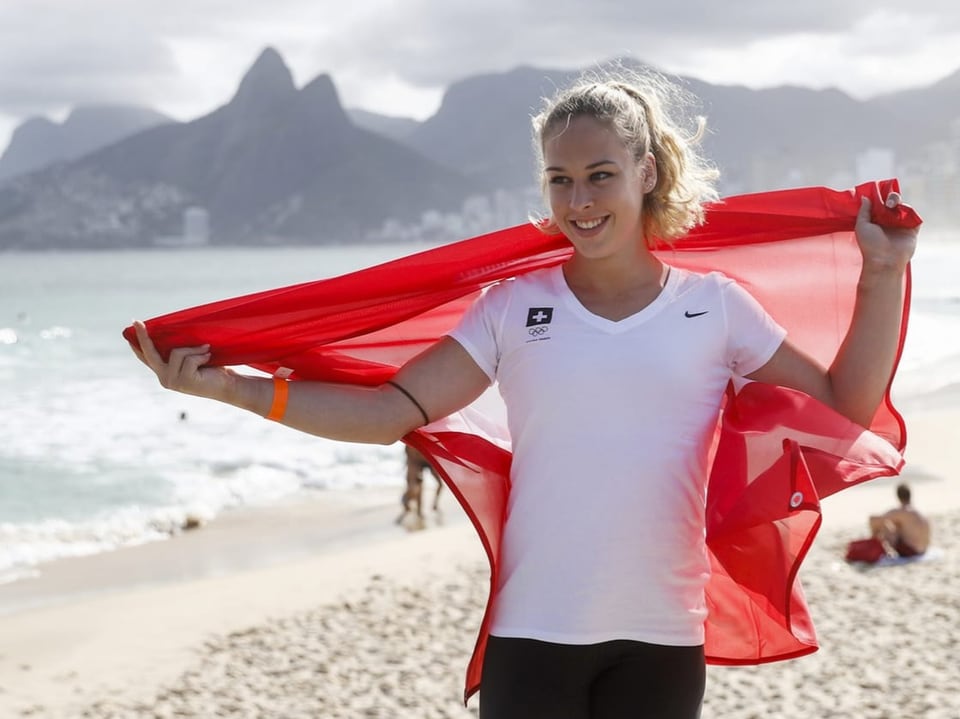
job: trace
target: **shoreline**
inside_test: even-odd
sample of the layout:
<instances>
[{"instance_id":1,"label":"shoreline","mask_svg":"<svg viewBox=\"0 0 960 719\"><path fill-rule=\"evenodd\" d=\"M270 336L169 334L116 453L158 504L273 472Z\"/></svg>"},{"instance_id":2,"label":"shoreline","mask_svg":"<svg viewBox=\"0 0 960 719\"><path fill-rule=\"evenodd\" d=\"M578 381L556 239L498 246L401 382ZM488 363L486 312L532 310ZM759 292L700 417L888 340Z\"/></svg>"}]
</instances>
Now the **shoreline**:
<instances>
[{"instance_id":1,"label":"shoreline","mask_svg":"<svg viewBox=\"0 0 960 719\"><path fill-rule=\"evenodd\" d=\"M410 532L395 524L402 487L322 492L307 500L228 512L209 524L162 541L88 557L61 560L40 566L40 576L0 587L0 716L41 718L211 716L221 704L247 708L234 716L253 716L257 692L275 682L314 682L324 696L308 698L285 686L264 716L322 716L475 717L476 699L462 707L462 680L486 597L488 577L485 554L469 522L449 491L441 495L442 524L429 513L426 530ZM960 623L960 573L955 542L960 530L960 480L951 451L960 437L960 409L937 409L908 415L907 465L901 477L883 478L853 487L822 501L823 526L800 573L822 641L821 651L807 659L758 667L710 668L704 717L769 715L768 706L801 691L793 680L824 684L808 693L824 700L819 709L794 697L805 713L782 707L779 716L820 716L838 702L836 681L853 685L842 693L864 701L857 673L873 659L857 651L889 654L884 668L894 673L908 631L911 668L926 662L940 673L946 693L960 680L960 670L925 651L951 632L942 622ZM934 545L945 549L942 560L862 573L841 561L844 542L866 535L866 517L893 506L895 484L909 481L919 508L935 517ZM251 667L279 663L275 674L246 676ZM960 705L938 702L957 711L922 716L960 716ZM937 597L937 610L923 608L925 596ZM889 716L864 709L843 716ZM303 704L303 712L285 703L287 695ZM300 656L306 666L282 668ZM909 611L903 609L903 596L912 597Z\"/></svg>"},{"instance_id":2,"label":"shoreline","mask_svg":"<svg viewBox=\"0 0 960 719\"><path fill-rule=\"evenodd\" d=\"M62 558L38 565L35 575L0 585L0 617L103 595L218 577L277 566L335 553L374 542L396 540L415 530L409 516L402 526L395 522L400 513L400 486L395 488L377 487L348 490L325 490L289 498L272 504L231 510L196 528L183 530L167 538L86 556ZM451 524L470 524L449 492L443 492L439 515L424 510L429 527ZM432 478L426 484L425 494L432 499Z\"/></svg>"},{"instance_id":3,"label":"shoreline","mask_svg":"<svg viewBox=\"0 0 960 719\"><path fill-rule=\"evenodd\" d=\"M269 504L228 510L195 529L185 529L165 539L84 556L62 558L25 568L32 575L0 585L0 616L105 593L192 580L267 567L338 550L373 540L395 538L406 533L394 523L400 512L399 501L403 477L398 477L396 486L318 490ZM907 416L908 439L905 467L899 476L877 478L822 500L823 529L866 527L866 516L893 505L895 484L906 481L914 487L916 503L923 510L934 508L924 499L927 494L935 495L937 511L960 510L960 478L949 449L960 440L960 408L954 405L917 409ZM448 490L442 494L440 522L470 524ZM425 508L433 501L433 479L428 477L425 483ZM429 524L436 524L438 519L425 509Z\"/></svg>"},{"instance_id":4,"label":"shoreline","mask_svg":"<svg viewBox=\"0 0 960 719\"><path fill-rule=\"evenodd\" d=\"M97 701L134 702L177 678L211 639L325 605L348 601L372 581L395 581L435 573L466 558L479 568L487 567L484 552L469 523L448 492L442 503L443 525L430 515L426 531L409 531L393 523L399 513L398 493L375 490L336 498L241 512L171 539L89 557L54 562L34 581L43 583L23 592L30 604L0 615L0 716L75 717ZM283 551L239 556L235 553L279 534L285 539ZM333 539L312 548L302 542L326 534ZM112 584L89 586L114 574ZM1 598L16 584L0 588ZM312 526L325 520L330 526Z\"/></svg>"}]
</instances>

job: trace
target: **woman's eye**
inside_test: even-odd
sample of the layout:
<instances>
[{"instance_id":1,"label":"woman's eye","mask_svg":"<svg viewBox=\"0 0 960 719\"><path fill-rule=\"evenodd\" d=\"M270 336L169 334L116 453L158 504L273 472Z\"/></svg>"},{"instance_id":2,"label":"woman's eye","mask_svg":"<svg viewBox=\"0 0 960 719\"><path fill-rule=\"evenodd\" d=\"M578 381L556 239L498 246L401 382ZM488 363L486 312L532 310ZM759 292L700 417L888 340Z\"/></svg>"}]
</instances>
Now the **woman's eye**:
<instances>
[{"instance_id":1,"label":"woman's eye","mask_svg":"<svg viewBox=\"0 0 960 719\"><path fill-rule=\"evenodd\" d=\"M569 183L569 178L564 176L553 176L548 179L549 184L554 185L558 185L565 184Z\"/></svg>"},{"instance_id":2,"label":"woman's eye","mask_svg":"<svg viewBox=\"0 0 960 719\"><path fill-rule=\"evenodd\" d=\"M612 173L605 171L599 171L591 174L591 179L594 181L600 181L605 180L612 177Z\"/></svg>"}]
</instances>

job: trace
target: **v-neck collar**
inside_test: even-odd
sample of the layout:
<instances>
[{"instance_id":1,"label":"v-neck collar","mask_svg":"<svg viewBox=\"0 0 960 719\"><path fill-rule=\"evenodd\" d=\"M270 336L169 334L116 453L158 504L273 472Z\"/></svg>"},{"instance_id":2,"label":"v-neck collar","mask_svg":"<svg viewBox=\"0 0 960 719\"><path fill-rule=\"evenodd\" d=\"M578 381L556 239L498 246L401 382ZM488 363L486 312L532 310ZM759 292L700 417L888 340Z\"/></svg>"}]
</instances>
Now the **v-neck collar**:
<instances>
[{"instance_id":1,"label":"v-neck collar","mask_svg":"<svg viewBox=\"0 0 960 719\"><path fill-rule=\"evenodd\" d=\"M665 264L666 279L660 291L654 299L639 311L620 320L615 321L603 317L592 312L583 305L568 285L562 270L562 266L555 268L553 279L555 292L561 297L568 308L578 317L589 324L601 330L612 334L626 331L646 322L659 313L669 302L675 293L680 273L676 267L671 267Z\"/></svg>"}]
</instances>

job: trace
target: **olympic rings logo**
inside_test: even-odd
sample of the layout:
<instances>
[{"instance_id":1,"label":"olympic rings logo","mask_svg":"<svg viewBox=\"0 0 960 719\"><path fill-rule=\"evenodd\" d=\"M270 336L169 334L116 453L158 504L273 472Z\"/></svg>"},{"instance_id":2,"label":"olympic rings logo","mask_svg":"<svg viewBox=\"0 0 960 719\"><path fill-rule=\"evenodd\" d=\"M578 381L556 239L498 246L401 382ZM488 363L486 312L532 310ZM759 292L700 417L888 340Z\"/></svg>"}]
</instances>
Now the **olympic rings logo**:
<instances>
[{"instance_id":1,"label":"olympic rings logo","mask_svg":"<svg viewBox=\"0 0 960 719\"><path fill-rule=\"evenodd\" d=\"M538 326L529 328L528 333L534 337L541 336L549 331L549 326Z\"/></svg>"}]
</instances>

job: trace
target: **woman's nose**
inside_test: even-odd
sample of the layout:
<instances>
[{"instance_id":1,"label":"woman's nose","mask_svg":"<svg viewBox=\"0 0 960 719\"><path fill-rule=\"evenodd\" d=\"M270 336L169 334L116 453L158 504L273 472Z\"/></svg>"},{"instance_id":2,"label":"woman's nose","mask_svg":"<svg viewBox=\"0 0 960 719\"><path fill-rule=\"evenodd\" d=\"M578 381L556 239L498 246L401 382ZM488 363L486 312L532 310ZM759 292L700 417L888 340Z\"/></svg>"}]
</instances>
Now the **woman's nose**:
<instances>
[{"instance_id":1,"label":"woman's nose","mask_svg":"<svg viewBox=\"0 0 960 719\"><path fill-rule=\"evenodd\" d=\"M570 204L572 209L579 210L587 209L593 205L593 195L588 186L584 183L574 183L570 198Z\"/></svg>"}]
</instances>

